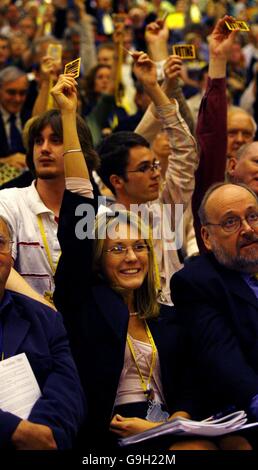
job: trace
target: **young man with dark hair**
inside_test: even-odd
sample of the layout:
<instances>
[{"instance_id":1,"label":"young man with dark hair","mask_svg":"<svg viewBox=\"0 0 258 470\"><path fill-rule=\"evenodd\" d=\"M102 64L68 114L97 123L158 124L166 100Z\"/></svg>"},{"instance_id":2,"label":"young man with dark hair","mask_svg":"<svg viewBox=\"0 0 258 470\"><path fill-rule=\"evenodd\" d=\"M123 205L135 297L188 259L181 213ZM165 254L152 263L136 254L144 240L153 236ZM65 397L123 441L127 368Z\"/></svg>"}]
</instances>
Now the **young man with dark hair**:
<instances>
[{"instance_id":1,"label":"young man with dark hair","mask_svg":"<svg viewBox=\"0 0 258 470\"><path fill-rule=\"evenodd\" d=\"M60 253L60 249L57 237L58 217L65 186L63 152L63 137L60 113L56 110L50 110L34 120L30 128L28 138L28 149L27 164L34 173L36 178L29 187L5 189L1 191L0 206L0 214L6 218L13 230L13 247L12 252L15 270L29 283L31 287L46 298L50 300L54 289L54 274ZM98 157L93 148L91 136L86 124L79 116L77 122L81 146L90 169L95 169L98 165ZM7 288L17 289L16 280L9 279Z\"/></svg>"}]
</instances>

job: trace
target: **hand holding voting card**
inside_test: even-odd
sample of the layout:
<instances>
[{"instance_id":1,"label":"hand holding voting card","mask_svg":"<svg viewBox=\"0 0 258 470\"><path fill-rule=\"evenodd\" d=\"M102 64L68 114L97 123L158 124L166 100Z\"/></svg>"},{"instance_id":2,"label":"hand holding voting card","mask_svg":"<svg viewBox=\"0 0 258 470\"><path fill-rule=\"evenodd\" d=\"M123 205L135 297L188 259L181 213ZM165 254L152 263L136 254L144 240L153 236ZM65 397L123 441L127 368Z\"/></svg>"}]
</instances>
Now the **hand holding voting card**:
<instances>
[{"instance_id":1,"label":"hand holding voting card","mask_svg":"<svg viewBox=\"0 0 258 470\"><path fill-rule=\"evenodd\" d=\"M22 353L0 362L0 409L11 413L23 419L27 419L36 401L40 398L41 392L36 379L30 365L25 353Z\"/></svg>"},{"instance_id":2,"label":"hand holding voting card","mask_svg":"<svg viewBox=\"0 0 258 470\"><path fill-rule=\"evenodd\" d=\"M228 434L235 431L249 428L258 425L258 423L254 423L246 424L247 420L245 411L240 410L217 419L213 419L213 416L202 421L194 421L179 417L167 422L147 431L125 438L119 439L119 445L122 447L132 444L137 444L146 440L164 435L191 436L195 435L202 436L216 436Z\"/></svg>"}]
</instances>

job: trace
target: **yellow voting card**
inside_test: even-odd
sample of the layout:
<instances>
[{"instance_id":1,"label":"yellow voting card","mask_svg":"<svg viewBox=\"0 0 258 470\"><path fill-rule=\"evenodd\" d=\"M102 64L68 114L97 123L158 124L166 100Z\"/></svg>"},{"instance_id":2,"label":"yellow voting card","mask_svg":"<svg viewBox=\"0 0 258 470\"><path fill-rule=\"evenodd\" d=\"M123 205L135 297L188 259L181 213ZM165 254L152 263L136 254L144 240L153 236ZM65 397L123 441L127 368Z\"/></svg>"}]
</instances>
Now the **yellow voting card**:
<instances>
[{"instance_id":1,"label":"yellow voting card","mask_svg":"<svg viewBox=\"0 0 258 470\"><path fill-rule=\"evenodd\" d=\"M80 70L81 58L79 58L72 61L70 62L65 65L64 74L68 74L69 73L74 74L74 77L72 78L78 78L80 74Z\"/></svg>"},{"instance_id":2,"label":"yellow voting card","mask_svg":"<svg viewBox=\"0 0 258 470\"><path fill-rule=\"evenodd\" d=\"M233 31L237 29L240 31L249 31L250 29L248 25L245 21L235 20L234 22L230 22L226 21L225 22L226 25L229 30Z\"/></svg>"},{"instance_id":3,"label":"yellow voting card","mask_svg":"<svg viewBox=\"0 0 258 470\"><path fill-rule=\"evenodd\" d=\"M55 60L55 61L60 62L61 62L62 58L62 45L60 44L52 44L52 43L48 45L47 54L49 56Z\"/></svg>"},{"instance_id":4,"label":"yellow voting card","mask_svg":"<svg viewBox=\"0 0 258 470\"><path fill-rule=\"evenodd\" d=\"M172 53L179 56L180 58L185 59L195 59L196 57L196 55L195 46L191 44L180 44L176 45L173 45L172 48Z\"/></svg>"}]
</instances>

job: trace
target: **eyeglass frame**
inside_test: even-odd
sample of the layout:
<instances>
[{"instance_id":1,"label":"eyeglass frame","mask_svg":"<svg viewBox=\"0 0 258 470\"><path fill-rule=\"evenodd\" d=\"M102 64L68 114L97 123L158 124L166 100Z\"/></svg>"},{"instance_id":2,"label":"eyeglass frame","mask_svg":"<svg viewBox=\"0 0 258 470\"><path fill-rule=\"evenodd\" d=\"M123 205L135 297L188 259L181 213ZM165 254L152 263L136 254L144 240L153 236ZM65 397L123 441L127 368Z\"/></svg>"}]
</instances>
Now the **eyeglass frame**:
<instances>
[{"instance_id":1,"label":"eyeglass frame","mask_svg":"<svg viewBox=\"0 0 258 470\"><path fill-rule=\"evenodd\" d=\"M127 247L120 246L120 251L115 251L114 248L118 248L119 245L115 245L112 247L108 249L103 250L104 252L114 254L117 256L118 255L122 255L123 253L125 257L128 253L128 249L131 248L136 256L140 254L138 253L148 253L150 252L150 248L148 244L146 243L137 243L134 245L130 245ZM147 249L142 249L144 250L138 252L133 249L138 245L139 246L145 247Z\"/></svg>"},{"instance_id":2,"label":"eyeglass frame","mask_svg":"<svg viewBox=\"0 0 258 470\"><path fill-rule=\"evenodd\" d=\"M149 171L155 172L153 171L158 170L162 169L161 168L161 164L159 160L156 160L148 166L145 170L139 169L141 168L134 170L126 170L126 173L143 173L143 174L148 172Z\"/></svg>"},{"instance_id":3,"label":"eyeglass frame","mask_svg":"<svg viewBox=\"0 0 258 470\"><path fill-rule=\"evenodd\" d=\"M248 219L249 215L253 214L255 213L257 216L258 217L258 211L255 211L257 212L252 212L245 217L240 218L242 217L236 215L234 216L230 216L232 217L236 219L237 219L238 223L239 226L236 228L232 230L225 229L225 227L223 226L226 221L221 223L216 223L206 222L203 226L211 225L212 226L219 226L227 233L234 233L238 231L241 227L243 221L246 221L250 228L251 227L253 230L253 225L249 223ZM257 219L257 227L258 225L258 218Z\"/></svg>"},{"instance_id":4,"label":"eyeglass frame","mask_svg":"<svg viewBox=\"0 0 258 470\"><path fill-rule=\"evenodd\" d=\"M9 250L7 251L1 251L1 247L0 250L0 254L7 254L11 252L12 244L15 242L11 240L4 237L0 236L0 244L2 240L4 243L8 243L9 245Z\"/></svg>"}]
</instances>

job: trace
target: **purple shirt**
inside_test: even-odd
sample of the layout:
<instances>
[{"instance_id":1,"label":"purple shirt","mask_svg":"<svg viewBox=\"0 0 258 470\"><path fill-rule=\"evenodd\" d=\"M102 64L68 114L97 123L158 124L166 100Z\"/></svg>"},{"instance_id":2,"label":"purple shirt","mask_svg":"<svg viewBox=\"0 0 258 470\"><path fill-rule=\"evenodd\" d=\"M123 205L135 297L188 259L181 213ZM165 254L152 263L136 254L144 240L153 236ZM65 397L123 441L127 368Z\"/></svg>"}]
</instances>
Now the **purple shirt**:
<instances>
[{"instance_id":1,"label":"purple shirt","mask_svg":"<svg viewBox=\"0 0 258 470\"><path fill-rule=\"evenodd\" d=\"M242 274L242 276L244 280L252 290L257 299L258 299L258 280L255 279L252 275L246 274Z\"/></svg>"}]
</instances>

